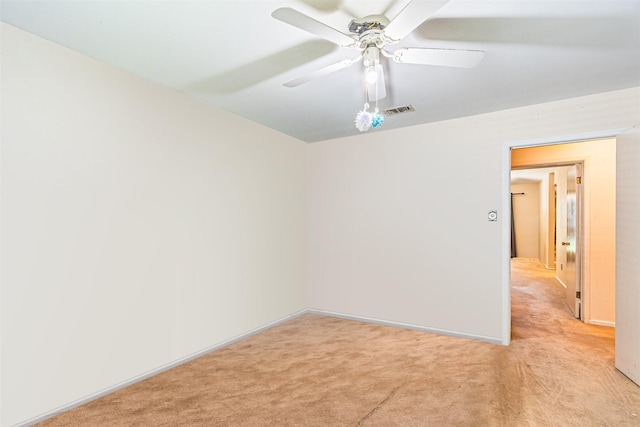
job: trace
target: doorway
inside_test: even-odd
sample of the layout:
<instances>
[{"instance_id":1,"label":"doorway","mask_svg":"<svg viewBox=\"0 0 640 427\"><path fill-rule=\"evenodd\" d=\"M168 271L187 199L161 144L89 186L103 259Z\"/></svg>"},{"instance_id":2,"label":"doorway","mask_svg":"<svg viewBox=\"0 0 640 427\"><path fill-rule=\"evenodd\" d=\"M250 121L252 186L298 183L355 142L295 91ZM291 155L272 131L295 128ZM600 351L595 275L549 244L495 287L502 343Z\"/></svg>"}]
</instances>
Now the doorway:
<instances>
[{"instance_id":1,"label":"doorway","mask_svg":"<svg viewBox=\"0 0 640 427\"><path fill-rule=\"evenodd\" d=\"M607 253L612 254L614 288L607 291L613 295L615 313L613 319L617 319L619 324L608 322L610 327L615 325L615 367L640 386L640 327L640 307L637 301L639 266L635 260L640 249L640 236L637 225L638 211L640 207L640 194L637 184L640 177L637 166L640 156L640 131L636 128L624 128L578 135L563 138L551 138L505 143L503 151L503 192L502 207L503 211L509 213L510 203L509 191L512 160L512 149L528 147L544 147L550 145L561 147L577 141L591 141L600 138L612 140L616 151L615 162L609 174L610 179L617 181L607 203L590 204L590 191L585 191L585 204L591 208L585 211L585 226L587 235L584 246L589 253L585 260L585 281L587 285L593 276L598 279L590 265L593 258ZM510 222L504 221L502 225L503 253L503 345L509 345L511 336L511 290L509 261L510 243ZM594 235L603 230L590 226L590 219L599 216L599 208L606 205L612 206L617 210L613 233L609 231L603 234L610 239L588 251ZM585 159L586 176L590 176L591 167L589 159ZM591 323L599 323L592 314ZM602 261L593 265L604 265ZM601 184L594 179L593 184ZM597 299L591 294L591 300ZM585 181L585 188L590 181Z\"/></svg>"},{"instance_id":2,"label":"doorway","mask_svg":"<svg viewBox=\"0 0 640 427\"><path fill-rule=\"evenodd\" d=\"M562 163L522 169L523 165L528 164L529 149L524 148L512 153L515 162L520 168L512 169L511 175L512 261L511 275L513 278L513 261L538 263L551 274L564 290L563 300L573 317L584 320L581 300L587 296L582 290L582 218L583 206L582 181L584 177L582 170L582 163L568 164ZM552 150L548 155L553 156Z\"/></svg>"},{"instance_id":3,"label":"doorway","mask_svg":"<svg viewBox=\"0 0 640 427\"><path fill-rule=\"evenodd\" d=\"M615 138L605 138L560 144L530 146L511 150L511 169L528 169L552 166L556 168L555 181L557 185L558 194L565 194L568 182L566 178L569 174L568 166L574 164L582 165L581 183L577 186L582 188L582 198L575 200L585 206L575 212L583 214L578 219L583 225L577 229L576 242L568 238L562 222L558 223L556 275L559 281L569 288L571 286L567 274L571 272L571 263L567 263L567 256L571 259L575 254L574 249L583 251L584 257L576 257L575 271L582 286L573 291L567 291L575 297L579 291L580 300L573 309L580 319L587 323L605 326L615 326L615 207L616 145ZM560 216L567 214L561 211L571 205L562 201L556 205ZM568 304L573 305L568 294Z\"/></svg>"}]
</instances>

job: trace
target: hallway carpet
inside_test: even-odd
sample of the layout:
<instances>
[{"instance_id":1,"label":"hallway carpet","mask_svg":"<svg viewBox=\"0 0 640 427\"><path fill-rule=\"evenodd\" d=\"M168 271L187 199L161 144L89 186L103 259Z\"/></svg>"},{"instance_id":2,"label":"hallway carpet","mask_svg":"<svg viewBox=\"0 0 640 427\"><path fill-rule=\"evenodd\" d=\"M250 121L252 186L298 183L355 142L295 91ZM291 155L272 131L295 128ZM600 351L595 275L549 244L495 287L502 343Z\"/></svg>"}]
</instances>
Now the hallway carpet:
<instances>
[{"instance_id":1,"label":"hallway carpet","mask_svg":"<svg viewBox=\"0 0 640 427\"><path fill-rule=\"evenodd\" d=\"M311 314L302 316L43 422L41 426L484 426L640 426L640 388L614 368L614 329L585 324L571 317L564 303L564 288L537 261L515 258L512 262L512 304L513 342L507 347L488 343Z\"/></svg>"}]
</instances>

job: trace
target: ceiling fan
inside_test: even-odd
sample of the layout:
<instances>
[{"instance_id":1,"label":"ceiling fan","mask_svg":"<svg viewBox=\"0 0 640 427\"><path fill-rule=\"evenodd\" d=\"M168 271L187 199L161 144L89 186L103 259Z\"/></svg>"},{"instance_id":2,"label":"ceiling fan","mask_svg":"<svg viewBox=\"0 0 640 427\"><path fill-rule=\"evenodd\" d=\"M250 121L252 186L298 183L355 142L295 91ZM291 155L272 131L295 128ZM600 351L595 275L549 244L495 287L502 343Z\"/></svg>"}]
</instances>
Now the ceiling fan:
<instances>
[{"instance_id":1,"label":"ceiling fan","mask_svg":"<svg viewBox=\"0 0 640 427\"><path fill-rule=\"evenodd\" d=\"M371 15L352 20L347 27L351 34L346 34L309 16L289 7L280 8L271 13L274 18L332 42L340 46L361 51L361 55L354 59L348 59L322 68L283 84L288 87L294 87L312 80L349 67L362 60L365 67L365 80L367 84L368 99L372 101L384 98L386 94L383 68L380 63L380 55L389 58L398 63L402 63L470 68L478 64L484 55L484 51L476 50L428 48L401 48L389 53L385 48L400 41L450 1L448 0L412 0L391 20L382 15Z\"/></svg>"}]
</instances>

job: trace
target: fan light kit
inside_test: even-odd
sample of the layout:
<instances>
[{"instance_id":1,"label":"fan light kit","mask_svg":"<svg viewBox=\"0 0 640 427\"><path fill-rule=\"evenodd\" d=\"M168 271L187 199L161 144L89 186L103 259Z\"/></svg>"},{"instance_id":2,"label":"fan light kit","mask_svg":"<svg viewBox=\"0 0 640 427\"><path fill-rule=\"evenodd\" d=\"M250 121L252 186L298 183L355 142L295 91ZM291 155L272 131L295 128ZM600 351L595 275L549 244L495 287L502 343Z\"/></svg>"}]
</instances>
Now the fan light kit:
<instances>
[{"instance_id":1,"label":"fan light kit","mask_svg":"<svg viewBox=\"0 0 640 427\"><path fill-rule=\"evenodd\" d=\"M360 19L353 19L348 26L350 36L309 16L289 7L280 8L271 13L274 18L308 32L343 47L360 51L358 58L344 60L317 70L306 75L284 83L285 87L294 87L315 79L349 67L362 60L365 72L366 99L363 109L356 115L355 123L360 132L380 126L384 120L384 115L377 109L377 101L386 97L386 84L384 76L384 65L380 60L381 55L397 63L471 68L477 65L484 56L484 52L479 50L428 48L400 48L392 52L385 51L386 47L398 43L450 1L438 0L430 1L412 0L391 20L382 15L370 15ZM375 110L369 113L369 102L376 102Z\"/></svg>"}]
</instances>

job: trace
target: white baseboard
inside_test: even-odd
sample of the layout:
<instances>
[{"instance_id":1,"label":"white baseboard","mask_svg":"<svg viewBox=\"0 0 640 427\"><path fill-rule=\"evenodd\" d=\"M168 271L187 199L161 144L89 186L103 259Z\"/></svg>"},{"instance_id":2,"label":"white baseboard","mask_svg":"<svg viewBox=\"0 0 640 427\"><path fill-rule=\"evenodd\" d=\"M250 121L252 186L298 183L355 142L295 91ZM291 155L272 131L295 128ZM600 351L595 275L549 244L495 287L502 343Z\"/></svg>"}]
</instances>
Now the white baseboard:
<instances>
[{"instance_id":1,"label":"white baseboard","mask_svg":"<svg viewBox=\"0 0 640 427\"><path fill-rule=\"evenodd\" d=\"M58 415L146 379L183 364L209 353L215 351L239 341L305 314L310 313L388 326L467 339L476 340L503 345L503 341L499 338L482 336L435 328L424 327L417 325L383 320L361 316L357 316L316 309L304 309L232 338L221 342L179 359L94 393L15 425L14 427L27 427Z\"/></svg>"},{"instance_id":2,"label":"white baseboard","mask_svg":"<svg viewBox=\"0 0 640 427\"><path fill-rule=\"evenodd\" d=\"M350 320L360 321L362 322L413 330L461 338L476 340L503 345L502 338L489 337L435 328L425 327L417 325L378 319L361 316L357 316L317 309L308 309L307 312L317 314L340 318Z\"/></svg>"},{"instance_id":3,"label":"white baseboard","mask_svg":"<svg viewBox=\"0 0 640 427\"><path fill-rule=\"evenodd\" d=\"M62 406L20 423L14 425L14 427L27 427L58 415L124 388L151 377L183 364L209 353L227 346L297 317L307 312L307 310L302 310L274 321L227 340L221 342L179 359L134 377Z\"/></svg>"},{"instance_id":4,"label":"white baseboard","mask_svg":"<svg viewBox=\"0 0 640 427\"><path fill-rule=\"evenodd\" d=\"M615 322L610 321L596 320L592 319L588 321L585 321L585 323L597 325L602 326L610 327L614 327L615 329Z\"/></svg>"},{"instance_id":5,"label":"white baseboard","mask_svg":"<svg viewBox=\"0 0 640 427\"><path fill-rule=\"evenodd\" d=\"M555 276L555 279L566 289L567 289L567 285L557 276Z\"/></svg>"}]
</instances>

